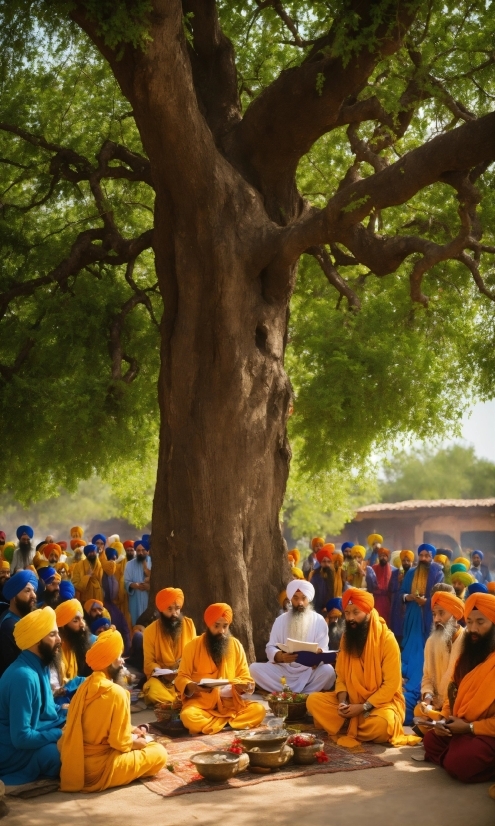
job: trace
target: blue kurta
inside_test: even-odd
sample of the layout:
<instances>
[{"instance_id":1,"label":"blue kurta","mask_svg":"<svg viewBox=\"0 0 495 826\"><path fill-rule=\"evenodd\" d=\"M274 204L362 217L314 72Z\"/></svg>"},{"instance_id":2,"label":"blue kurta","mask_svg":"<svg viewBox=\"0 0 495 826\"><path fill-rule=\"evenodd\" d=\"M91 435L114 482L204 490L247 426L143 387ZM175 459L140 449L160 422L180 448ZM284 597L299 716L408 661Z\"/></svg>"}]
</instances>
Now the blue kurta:
<instances>
[{"instance_id":1,"label":"blue kurta","mask_svg":"<svg viewBox=\"0 0 495 826\"><path fill-rule=\"evenodd\" d=\"M139 616L145 611L148 606L149 596L149 591L138 591L131 588L130 583L143 583L145 579L143 567L143 563L136 559L133 559L126 564L124 576L125 588L129 596L128 604L132 625L135 625ZM149 556L146 561L148 568L151 568L151 559Z\"/></svg>"},{"instance_id":2,"label":"blue kurta","mask_svg":"<svg viewBox=\"0 0 495 826\"><path fill-rule=\"evenodd\" d=\"M7 669L0 680L0 778L7 785L17 785L32 782L41 777L58 777L60 769L60 757L56 743L62 735L61 727L65 722L66 710L58 709L54 702L50 685L49 668L43 665L39 657L28 651L23 651L19 656Z\"/></svg>"},{"instance_id":3,"label":"blue kurta","mask_svg":"<svg viewBox=\"0 0 495 826\"><path fill-rule=\"evenodd\" d=\"M406 702L406 708L405 725L411 725L415 706L420 701L424 659L424 648L430 632L432 623L431 600L430 601L432 587L444 579L443 568L437 563L431 562L425 593L427 600L423 608L413 601L405 603L405 613L403 629L402 650L402 675L404 679L403 689ZM413 567L404 575L400 592L401 597L411 593L416 567Z\"/></svg>"}]
</instances>

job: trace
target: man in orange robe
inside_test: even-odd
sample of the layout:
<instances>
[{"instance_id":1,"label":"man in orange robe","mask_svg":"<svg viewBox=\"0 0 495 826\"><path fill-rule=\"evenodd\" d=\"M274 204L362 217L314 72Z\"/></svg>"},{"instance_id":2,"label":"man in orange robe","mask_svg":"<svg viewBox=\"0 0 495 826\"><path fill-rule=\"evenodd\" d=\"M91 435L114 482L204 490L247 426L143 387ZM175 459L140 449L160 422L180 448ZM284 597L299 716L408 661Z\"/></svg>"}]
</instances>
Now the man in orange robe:
<instances>
[{"instance_id":1,"label":"man in orange robe","mask_svg":"<svg viewBox=\"0 0 495 826\"><path fill-rule=\"evenodd\" d=\"M435 730L428 731L424 737L425 755L427 760L442 766L453 777L465 783L493 780L495 776L495 595L475 592L466 600L464 613L466 625L462 649L454 669L453 679L448 689L448 695L442 710L446 723L436 725Z\"/></svg>"},{"instance_id":2,"label":"man in orange robe","mask_svg":"<svg viewBox=\"0 0 495 826\"><path fill-rule=\"evenodd\" d=\"M131 727L130 693L118 683L123 665L122 654L124 645L120 632L109 630L102 633L86 655L86 661L93 672L78 689L70 705L66 725L58 745L61 757L61 790L67 792L93 792L127 784L140 777L154 775L166 764L167 754L163 746L155 742L147 743L142 729Z\"/></svg>"},{"instance_id":3,"label":"man in orange robe","mask_svg":"<svg viewBox=\"0 0 495 826\"><path fill-rule=\"evenodd\" d=\"M177 698L177 692L173 683L186 645L196 638L196 631L193 620L180 614L184 603L184 595L181 589L168 587L158 592L155 599L156 606L161 616L145 628L143 635L144 659L144 671L148 680L143 687L146 702L150 704L159 703L174 702ZM168 675L158 676L153 673L158 669L169 669L172 673Z\"/></svg>"},{"instance_id":4,"label":"man in orange robe","mask_svg":"<svg viewBox=\"0 0 495 826\"><path fill-rule=\"evenodd\" d=\"M207 608L204 615L206 629L204 633L190 642L184 649L175 685L183 701L181 720L192 734L213 734L222 730L228 722L233 729L253 728L260 725L265 715L265 708L259 703L246 700L245 696L254 692L254 682L250 674L244 650L240 642L229 633L233 617L232 609L226 603L215 603ZM228 682L221 687L205 688L199 684L202 679L214 680L224 679Z\"/></svg>"},{"instance_id":5,"label":"man in orange robe","mask_svg":"<svg viewBox=\"0 0 495 826\"><path fill-rule=\"evenodd\" d=\"M316 693L309 695L307 701L307 709L314 717L316 725L325 729L331 736L338 737L337 744L351 748L363 741L388 742L395 746L418 744L421 738L405 735L402 728L405 706L401 685L400 650L394 636L374 607L374 599L371 593L355 588L349 588L342 597L346 626L336 664L337 679L334 692ZM340 732L347 722L347 732Z\"/></svg>"}]
</instances>

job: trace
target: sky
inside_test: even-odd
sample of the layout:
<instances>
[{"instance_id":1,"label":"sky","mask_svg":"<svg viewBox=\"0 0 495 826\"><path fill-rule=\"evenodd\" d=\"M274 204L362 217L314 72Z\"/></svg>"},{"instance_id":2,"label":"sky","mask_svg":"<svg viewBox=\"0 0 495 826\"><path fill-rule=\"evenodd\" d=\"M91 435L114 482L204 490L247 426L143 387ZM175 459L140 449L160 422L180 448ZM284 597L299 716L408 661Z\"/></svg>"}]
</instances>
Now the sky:
<instances>
[{"instance_id":1,"label":"sky","mask_svg":"<svg viewBox=\"0 0 495 826\"><path fill-rule=\"evenodd\" d=\"M484 403L479 403L474 406L470 415L464 416L462 424L462 437L465 442L474 446L477 455L481 458L485 458L495 462L495 400Z\"/></svg>"}]
</instances>

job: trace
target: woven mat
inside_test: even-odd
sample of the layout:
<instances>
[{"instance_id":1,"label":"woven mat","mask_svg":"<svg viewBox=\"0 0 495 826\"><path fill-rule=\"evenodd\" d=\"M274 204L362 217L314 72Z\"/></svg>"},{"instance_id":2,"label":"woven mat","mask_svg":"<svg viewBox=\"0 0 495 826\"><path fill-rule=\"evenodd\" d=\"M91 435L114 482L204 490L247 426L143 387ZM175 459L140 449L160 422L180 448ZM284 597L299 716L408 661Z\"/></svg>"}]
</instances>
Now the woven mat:
<instances>
[{"instance_id":1,"label":"woven mat","mask_svg":"<svg viewBox=\"0 0 495 826\"><path fill-rule=\"evenodd\" d=\"M223 731L215 735L172 739L163 736L151 725L150 731L158 742L162 743L167 750L168 756L168 767L152 778L145 778L141 780L150 790L165 797L198 792L205 792L244 787L269 781L282 780L317 774L326 774L392 766L391 762L385 761L372 752L372 747L363 747L351 750L339 747L326 738L325 732L307 724L297 726L324 739L324 750L328 757L328 762L302 766L291 763L268 774L255 774L248 769L223 783L210 782L201 777L189 759L195 753L228 748L235 736L233 730Z\"/></svg>"},{"instance_id":2,"label":"woven mat","mask_svg":"<svg viewBox=\"0 0 495 826\"><path fill-rule=\"evenodd\" d=\"M25 799L36 797L58 791L60 784L58 778L54 779L43 779L35 781L31 783L13 786L5 786L5 794L9 796Z\"/></svg>"}]
</instances>

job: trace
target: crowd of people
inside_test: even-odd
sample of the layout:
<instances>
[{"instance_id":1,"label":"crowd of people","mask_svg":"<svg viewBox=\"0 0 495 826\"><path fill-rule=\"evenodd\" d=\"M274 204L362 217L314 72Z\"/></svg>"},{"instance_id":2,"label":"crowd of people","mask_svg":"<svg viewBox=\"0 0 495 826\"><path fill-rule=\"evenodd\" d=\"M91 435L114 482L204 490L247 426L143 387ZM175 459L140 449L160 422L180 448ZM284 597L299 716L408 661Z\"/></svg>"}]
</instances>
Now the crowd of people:
<instances>
[{"instance_id":1,"label":"crowd of people","mask_svg":"<svg viewBox=\"0 0 495 826\"><path fill-rule=\"evenodd\" d=\"M266 646L266 662L248 663L241 643L231 633L233 611L227 603L214 603L204 610L204 632L198 633L192 619L183 613L185 597L181 588L164 587L149 607L151 535L126 541L98 534L86 543L82 527L71 528L69 543L48 537L34 547L31 527L19 526L15 544L0 531L0 779L9 786L32 782L41 777L59 777L62 791L101 791L158 772L167 762L166 750L131 723L130 689L137 686L147 705L177 709L184 728L192 735L217 733L228 725L234 730L257 727L264 721L266 707L250 695L257 689L274 695L282 690L307 695L307 708L316 724L341 746L352 748L363 742L388 743L395 746L424 744L425 759L444 767L452 776L466 783L495 778L495 587L480 550L454 559L453 551L422 543L416 551L389 552L378 533L368 537L368 548L347 542L340 549L316 536L303 565L297 548L287 554L292 578L279 597L280 609Z\"/></svg>"}]
</instances>

